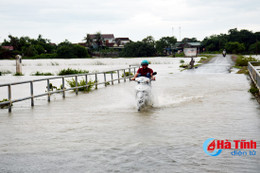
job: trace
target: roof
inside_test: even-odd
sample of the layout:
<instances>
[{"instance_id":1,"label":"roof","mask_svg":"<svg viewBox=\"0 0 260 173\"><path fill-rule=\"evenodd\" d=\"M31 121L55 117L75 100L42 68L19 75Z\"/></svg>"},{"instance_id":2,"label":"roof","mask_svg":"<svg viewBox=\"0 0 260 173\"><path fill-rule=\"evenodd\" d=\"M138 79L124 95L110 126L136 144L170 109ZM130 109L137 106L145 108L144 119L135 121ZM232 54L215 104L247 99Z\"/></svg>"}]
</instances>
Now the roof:
<instances>
[{"instance_id":1,"label":"roof","mask_svg":"<svg viewBox=\"0 0 260 173\"><path fill-rule=\"evenodd\" d=\"M188 42L189 45L194 46L201 46L201 43L199 42Z\"/></svg>"},{"instance_id":2,"label":"roof","mask_svg":"<svg viewBox=\"0 0 260 173\"><path fill-rule=\"evenodd\" d=\"M127 40L125 41L131 40L127 37L119 37L114 40Z\"/></svg>"},{"instance_id":3,"label":"roof","mask_svg":"<svg viewBox=\"0 0 260 173\"><path fill-rule=\"evenodd\" d=\"M10 50L14 50L14 47L12 46L0 46L4 49Z\"/></svg>"}]
</instances>

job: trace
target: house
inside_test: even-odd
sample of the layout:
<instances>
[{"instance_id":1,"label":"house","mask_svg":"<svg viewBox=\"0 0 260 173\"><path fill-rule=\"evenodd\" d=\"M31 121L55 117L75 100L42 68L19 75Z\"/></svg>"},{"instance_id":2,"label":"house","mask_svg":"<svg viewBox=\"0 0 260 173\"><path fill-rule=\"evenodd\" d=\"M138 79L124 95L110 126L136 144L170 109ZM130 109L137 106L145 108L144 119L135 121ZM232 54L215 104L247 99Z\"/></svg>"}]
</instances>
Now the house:
<instances>
[{"instance_id":1,"label":"house","mask_svg":"<svg viewBox=\"0 0 260 173\"><path fill-rule=\"evenodd\" d=\"M130 42L130 39L127 37L119 37L115 39L115 42L118 46L123 45L124 45Z\"/></svg>"},{"instance_id":2,"label":"house","mask_svg":"<svg viewBox=\"0 0 260 173\"><path fill-rule=\"evenodd\" d=\"M197 52L199 53L200 51L201 43L199 42L177 42L174 47L175 50L178 51L183 51L184 48L197 48Z\"/></svg>"},{"instance_id":3,"label":"house","mask_svg":"<svg viewBox=\"0 0 260 173\"><path fill-rule=\"evenodd\" d=\"M115 48L115 47L119 48L123 48L125 44L129 43L130 41L131 40L127 37L120 37L116 38L115 39L114 34L101 34L101 37L103 41L103 46L105 46L111 48ZM95 44L96 39L96 35L98 34L89 34L89 38L93 41L92 44L93 47L97 47L96 42Z\"/></svg>"},{"instance_id":4,"label":"house","mask_svg":"<svg viewBox=\"0 0 260 173\"><path fill-rule=\"evenodd\" d=\"M14 49L14 47L12 46L1 46L2 48L8 50L13 51Z\"/></svg>"},{"instance_id":5,"label":"house","mask_svg":"<svg viewBox=\"0 0 260 173\"><path fill-rule=\"evenodd\" d=\"M106 44L109 43L114 43L114 41L115 39L113 34L101 34L101 38L103 39ZM96 39L96 35L98 34L90 34L89 37L90 35L90 40L91 38L94 42Z\"/></svg>"}]
</instances>

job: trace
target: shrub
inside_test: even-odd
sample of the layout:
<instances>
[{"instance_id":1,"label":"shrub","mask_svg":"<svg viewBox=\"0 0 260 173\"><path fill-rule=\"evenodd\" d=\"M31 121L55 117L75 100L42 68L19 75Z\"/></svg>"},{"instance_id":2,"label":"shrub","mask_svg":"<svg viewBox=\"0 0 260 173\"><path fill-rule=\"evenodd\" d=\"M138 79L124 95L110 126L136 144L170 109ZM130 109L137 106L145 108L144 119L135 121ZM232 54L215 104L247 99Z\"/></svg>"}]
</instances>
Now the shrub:
<instances>
[{"instance_id":1,"label":"shrub","mask_svg":"<svg viewBox=\"0 0 260 173\"><path fill-rule=\"evenodd\" d=\"M59 75L63 75L78 74L89 73L89 71L85 70L79 70L68 68L67 69L63 69L57 74Z\"/></svg>"},{"instance_id":2,"label":"shrub","mask_svg":"<svg viewBox=\"0 0 260 173\"><path fill-rule=\"evenodd\" d=\"M241 53L245 51L245 45L243 43L235 42L230 42L226 43L225 47L228 53L229 52L230 52L234 54Z\"/></svg>"},{"instance_id":3,"label":"shrub","mask_svg":"<svg viewBox=\"0 0 260 173\"><path fill-rule=\"evenodd\" d=\"M43 73L42 73L38 71L34 74L31 75L36 76L52 76L53 74L49 72Z\"/></svg>"},{"instance_id":4,"label":"shrub","mask_svg":"<svg viewBox=\"0 0 260 173\"><path fill-rule=\"evenodd\" d=\"M253 94L254 95L259 93L259 89L253 85L251 85L251 89L250 87L249 92Z\"/></svg>"},{"instance_id":5,"label":"shrub","mask_svg":"<svg viewBox=\"0 0 260 173\"><path fill-rule=\"evenodd\" d=\"M249 61L258 61L256 59L250 56L251 57L246 57L239 55L241 56L238 56L236 60L236 64L234 65L239 66L247 66Z\"/></svg>"},{"instance_id":6,"label":"shrub","mask_svg":"<svg viewBox=\"0 0 260 173\"><path fill-rule=\"evenodd\" d=\"M1 110L2 109L4 109L9 107L9 103L6 104L2 105L0 105ZM8 99L4 99L0 101L0 103L3 102L10 101ZM13 105L12 103L11 106Z\"/></svg>"},{"instance_id":7,"label":"shrub","mask_svg":"<svg viewBox=\"0 0 260 173\"><path fill-rule=\"evenodd\" d=\"M87 92L91 91L91 90L93 87L95 83L95 81L90 81L92 80L88 81L87 85L88 83L88 87L87 87L84 85L86 85L86 81L84 80L82 80L78 82L78 86L84 86L86 87L84 87L77 89L80 91L87 91ZM76 87L76 82L74 78L71 79L73 80L66 80L68 84L71 88Z\"/></svg>"},{"instance_id":8,"label":"shrub","mask_svg":"<svg viewBox=\"0 0 260 173\"><path fill-rule=\"evenodd\" d=\"M186 62L184 60L180 60L180 63L184 64L182 63Z\"/></svg>"},{"instance_id":9,"label":"shrub","mask_svg":"<svg viewBox=\"0 0 260 173\"><path fill-rule=\"evenodd\" d=\"M55 53L51 54L42 54L34 56L33 58L38 59L44 59L47 58L45 59L57 58L57 54Z\"/></svg>"},{"instance_id":10,"label":"shrub","mask_svg":"<svg viewBox=\"0 0 260 173\"><path fill-rule=\"evenodd\" d=\"M128 76L132 76L133 75L132 71L129 75L129 72L125 72L126 78ZM122 74L122 77L124 77L124 74Z\"/></svg>"},{"instance_id":11,"label":"shrub","mask_svg":"<svg viewBox=\"0 0 260 173\"><path fill-rule=\"evenodd\" d=\"M11 71L7 70L5 71L0 71L0 76L3 75L7 74L11 74Z\"/></svg>"}]
</instances>

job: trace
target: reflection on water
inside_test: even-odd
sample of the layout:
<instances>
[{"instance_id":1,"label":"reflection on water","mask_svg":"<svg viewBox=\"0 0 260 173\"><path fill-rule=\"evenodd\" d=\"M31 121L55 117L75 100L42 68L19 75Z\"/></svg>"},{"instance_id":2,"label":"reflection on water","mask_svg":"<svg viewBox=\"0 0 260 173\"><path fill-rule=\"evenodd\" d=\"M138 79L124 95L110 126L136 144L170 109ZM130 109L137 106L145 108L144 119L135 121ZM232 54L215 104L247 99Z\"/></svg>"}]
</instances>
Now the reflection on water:
<instances>
[{"instance_id":1,"label":"reflection on water","mask_svg":"<svg viewBox=\"0 0 260 173\"><path fill-rule=\"evenodd\" d=\"M229 150L223 151L218 157L212 157L205 154L202 148L203 143L207 138L226 139L234 140L241 139L253 140L260 144L260 111L259 106L247 91L250 87L246 76L226 73L206 73L186 72L169 74L168 64L157 64L152 67L158 72L157 79L153 84L154 104L153 108L140 112L136 110L134 95L134 82L123 83L76 96L72 95L63 100L61 95L57 94L49 105L45 100L37 100L33 109L29 106L18 105L13 109L13 113L9 115L6 111L1 110L0 121L0 172L255 172L259 172L259 148L256 156L232 156ZM217 63L210 66L217 68ZM222 63L219 68L223 67Z\"/></svg>"}]
</instances>

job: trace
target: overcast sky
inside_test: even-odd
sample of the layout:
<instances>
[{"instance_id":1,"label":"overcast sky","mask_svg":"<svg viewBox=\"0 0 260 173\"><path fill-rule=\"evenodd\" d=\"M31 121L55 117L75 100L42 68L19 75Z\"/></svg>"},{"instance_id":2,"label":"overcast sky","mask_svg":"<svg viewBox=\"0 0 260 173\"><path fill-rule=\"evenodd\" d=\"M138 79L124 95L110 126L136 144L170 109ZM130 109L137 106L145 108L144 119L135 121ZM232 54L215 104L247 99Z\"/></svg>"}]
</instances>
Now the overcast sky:
<instances>
[{"instance_id":1,"label":"overcast sky","mask_svg":"<svg viewBox=\"0 0 260 173\"><path fill-rule=\"evenodd\" d=\"M195 37L200 40L213 34L227 33L229 29L237 28L239 29L246 29L255 32L260 31L260 0L0 0L0 42L8 38L9 34L19 37L22 36L28 36L35 39L39 34L55 43L59 43L67 39L74 43L81 42L87 33L93 34L97 32L104 34L114 34L115 37L128 37L134 41L141 40L146 37L151 35L157 40L165 36L174 36L179 40L185 37Z\"/></svg>"}]
</instances>

